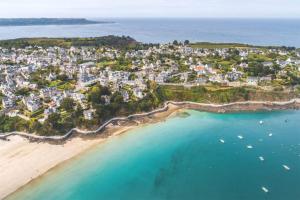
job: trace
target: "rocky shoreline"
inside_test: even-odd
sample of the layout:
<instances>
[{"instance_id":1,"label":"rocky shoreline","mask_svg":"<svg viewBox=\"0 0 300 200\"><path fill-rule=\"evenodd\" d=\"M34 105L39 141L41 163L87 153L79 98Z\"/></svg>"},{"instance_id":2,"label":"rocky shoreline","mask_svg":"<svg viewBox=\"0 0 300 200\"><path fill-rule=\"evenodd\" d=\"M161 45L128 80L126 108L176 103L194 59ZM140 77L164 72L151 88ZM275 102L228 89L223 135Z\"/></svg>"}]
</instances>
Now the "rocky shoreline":
<instances>
[{"instance_id":1,"label":"rocky shoreline","mask_svg":"<svg viewBox=\"0 0 300 200\"><path fill-rule=\"evenodd\" d=\"M291 109L296 110L300 109L300 99L293 99L293 100L282 102L276 102L258 101L254 101L240 102L225 104L206 104L190 102L185 102L182 106L183 108L196 110L208 112L221 113L245 112L269 111L282 110L286 110Z\"/></svg>"}]
</instances>

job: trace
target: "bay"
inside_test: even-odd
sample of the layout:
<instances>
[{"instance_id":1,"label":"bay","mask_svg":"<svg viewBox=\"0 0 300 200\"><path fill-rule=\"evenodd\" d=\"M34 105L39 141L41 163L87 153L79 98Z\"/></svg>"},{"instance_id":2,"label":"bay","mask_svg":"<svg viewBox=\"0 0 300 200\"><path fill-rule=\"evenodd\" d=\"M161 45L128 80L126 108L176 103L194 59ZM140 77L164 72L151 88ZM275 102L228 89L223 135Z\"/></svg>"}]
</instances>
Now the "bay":
<instances>
[{"instance_id":1,"label":"bay","mask_svg":"<svg viewBox=\"0 0 300 200\"><path fill-rule=\"evenodd\" d=\"M262 200L266 199L279 200L285 199L298 200L300 196L299 186L300 182L300 111L267 112L219 114L187 110L185 114L169 118L163 122L143 126L116 137L110 139L83 155L48 173L44 176L28 185L11 196L7 199L45 200L52 199L71 200L92 199L153 200L182 199L191 200L195 199L216 200ZM289 166L290 170L286 170L283 165ZM262 188L267 188L267 194ZM251 145L252 149L246 148Z\"/></svg>"},{"instance_id":2,"label":"bay","mask_svg":"<svg viewBox=\"0 0 300 200\"><path fill-rule=\"evenodd\" d=\"M256 45L270 45L291 46L300 47L300 19L211 19L154 19L142 19L90 19L101 21L112 21L116 23L86 25L48 26L18 26L0 27L0 39L30 38L35 37L93 37L111 35L126 36L130 36L138 41L148 43L167 43L177 39L181 41L188 40L195 42L229 42L244 43Z\"/></svg>"}]
</instances>

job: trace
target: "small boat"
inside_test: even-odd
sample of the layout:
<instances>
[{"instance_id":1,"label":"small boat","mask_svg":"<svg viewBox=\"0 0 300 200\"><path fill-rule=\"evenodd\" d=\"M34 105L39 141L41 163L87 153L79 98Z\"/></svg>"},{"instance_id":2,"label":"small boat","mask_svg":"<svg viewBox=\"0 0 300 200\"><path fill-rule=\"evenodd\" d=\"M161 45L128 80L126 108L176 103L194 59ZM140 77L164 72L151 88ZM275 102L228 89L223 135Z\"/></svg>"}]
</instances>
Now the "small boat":
<instances>
[{"instance_id":1,"label":"small boat","mask_svg":"<svg viewBox=\"0 0 300 200\"><path fill-rule=\"evenodd\" d=\"M260 156L259 159L262 161L264 161L264 157Z\"/></svg>"},{"instance_id":2,"label":"small boat","mask_svg":"<svg viewBox=\"0 0 300 200\"><path fill-rule=\"evenodd\" d=\"M254 147L251 145L247 145L248 150L249 149L252 149Z\"/></svg>"},{"instance_id":3,"label":"small boat","mask_svg":"<svg viewBox=\"0 0 300 200\"><path fill-rule=\"evenodd\" d=\"M218 140L222 143L224 143L226 142L222 139Z\"/></svg>"},{"instance_id":4,"label":"small boat","mask_svg":"<svg viewBox=\"0 0 300 200\"><path fill-rule=\"evenodd\" d=\"M264 122L261 120L259 123L262 125Z\"/></svg>"},{"instance_id":5,"label":"small boat","mask_svg":"<svg viewBox=\"0 0 300 200\"><path fill-rule=\"evenodd\" d=\"M274 135L271 133L270 132L269 137L272 137Z\"/></svg>"},{"instance_id":6,"label":"small boat","mask_svg":"<svg viewBox=\"0 0 300 200\"><path fill-rule=\"evenodd\" d=\"M285 170L290 170L290 167L286 165L281 165L283 166Z\"/></svg>"},{"instance_id":7,"label":"small boat","mask_svg":"<svg viewBox=\"0 0 300 200\"><path fill-rule=\"evenodd\" d=\"M239 135L238 137L239 139L243 139L243 136Z\"/></svg>"},{"instance_id":8,"label":"small boat","mask_svg":"<svg viewBox=\"0 0 300 200\"><path fill-rule=\"evenodd\" d=\"M262 187L262 190L266 193L270 192L269 191L266 187Z\"/></svg>"}]
</instances>

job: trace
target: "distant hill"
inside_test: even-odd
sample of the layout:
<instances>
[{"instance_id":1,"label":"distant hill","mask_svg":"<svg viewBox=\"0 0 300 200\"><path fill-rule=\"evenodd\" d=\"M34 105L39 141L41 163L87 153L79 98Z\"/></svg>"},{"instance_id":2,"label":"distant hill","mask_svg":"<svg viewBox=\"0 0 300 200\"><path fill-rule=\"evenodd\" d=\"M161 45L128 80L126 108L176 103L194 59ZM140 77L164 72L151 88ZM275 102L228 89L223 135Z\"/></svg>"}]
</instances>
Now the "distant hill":
<instances>
[{"instance_id":1,"label":"distant hill","mask_svg":"<svg viewBox=\"0 0 300 200\"><path fill-rule=\"evenodd\" d=\"M194 48L205 48L210 49L221 48L265 48L280 49L293 50L297 49L295 47L281 46L269 46L257 45L253 45L238 43L221 43L203 42L197 42L195 43L191 43L190 46Z\"/></svg>"},{"instance_id":2,"label":"distant hill","mask_svg":"<svg viewBox=\"0 0 300 200\"><path fill-rule=\"evenodd\" d=\"M51 46L68 47L66 48L73 46L77 47L86 46L95 46L93 47L102 46L106 46L120 48L133 48L140 44L135 40L133 38L129 37L121 36L123 37L113 36L102 36L104 37L82 38L24 38L8 40L0 40L0 47L9 48L15 47L16 48L23 48L27 46L38 46L47 47Z\"/></svg>"},{"instance_id":3,"label":"distant hill","mask_svg":"<svg viewBox=\"0 0 300 200\"><path fill-rule=\"evenodd\" d=\"M44 25L77 25L96 24L107 23L111 23L113 22L97 21L93 21L82 18L0 18L0 26L25 26Z\"/></svg>"}]
</instances>

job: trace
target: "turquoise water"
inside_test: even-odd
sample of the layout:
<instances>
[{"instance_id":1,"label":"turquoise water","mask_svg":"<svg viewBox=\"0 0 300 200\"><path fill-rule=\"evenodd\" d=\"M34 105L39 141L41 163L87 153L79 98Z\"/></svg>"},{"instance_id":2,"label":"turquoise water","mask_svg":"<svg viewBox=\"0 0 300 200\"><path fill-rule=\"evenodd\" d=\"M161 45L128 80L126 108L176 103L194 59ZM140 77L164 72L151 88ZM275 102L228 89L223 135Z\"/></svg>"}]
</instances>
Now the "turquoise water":
<instances>
[{"instance_id":1,"label":"turquoise water","mask_svg":"<svg viewBox=\"0 0 300 200\"><path fill-rule=\"evenodd\" d=\"M91 37L107 35L123 35L130 36L141 42L164 43L171 42L176 39L183 41L187 39L191 41L222 42L233 42L246 43L258 45L280 45L300 47L300 19L107 19L107 21L112 21L117 22L112 24L75 25L63 26L20 26L0 27L0 39L8 39L30 37ZM101 21L106 19L98 19Z\"/></svg>"},{"instance_id":2,"label":"turquoise water","mask_svg":"<svg viewBox=\"0 0 300 200\"><path fill-rule=\"evenodd\" d=\"M188 200L200 199L207 200L296 200L300 200L300 111L295 111L252 113L216 114L193 111L188 111L189 117L173 117L164 122L145 126L113 138L77 159L54 171L49 173L39 180L27 186L9 199L44 200L74 200L93 199L152 200L181 199ZM263 185L270 191L266 194L262 189ZM289 171L284 169L283 164L290 167ZM254 149L248 149L246 145L252 145ZM258 156L263 156L265 160L261 161ZM237 135L242 135L244 139L239 139ZM264 121L263 125L258 124L260 120ZM224 140L224 144L220 142L220 138ZM268 136L272 132L272 137Z\"/></svg>"}]
</instances>

